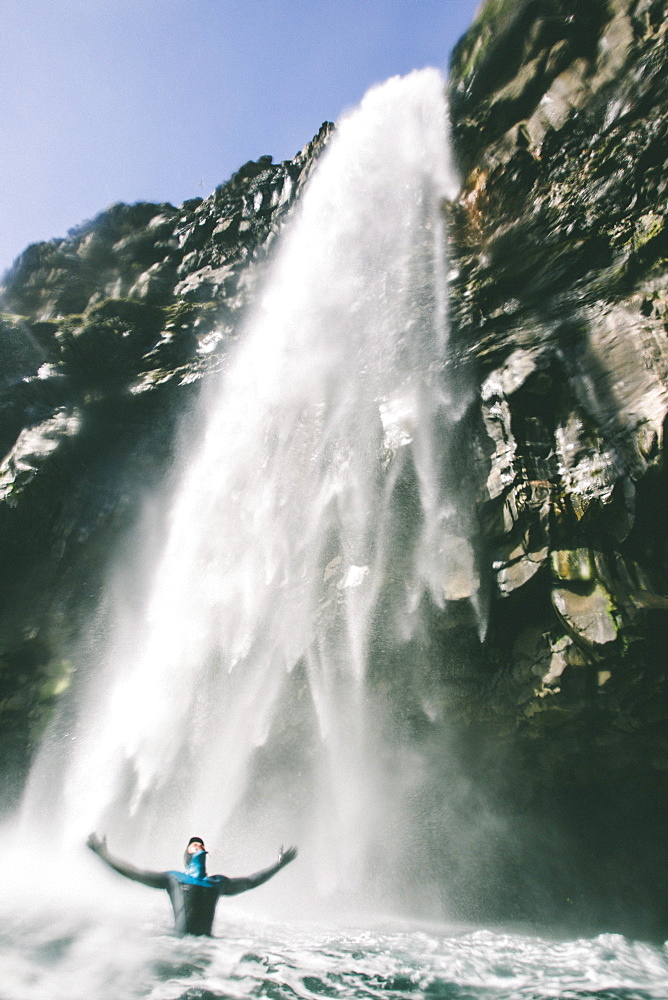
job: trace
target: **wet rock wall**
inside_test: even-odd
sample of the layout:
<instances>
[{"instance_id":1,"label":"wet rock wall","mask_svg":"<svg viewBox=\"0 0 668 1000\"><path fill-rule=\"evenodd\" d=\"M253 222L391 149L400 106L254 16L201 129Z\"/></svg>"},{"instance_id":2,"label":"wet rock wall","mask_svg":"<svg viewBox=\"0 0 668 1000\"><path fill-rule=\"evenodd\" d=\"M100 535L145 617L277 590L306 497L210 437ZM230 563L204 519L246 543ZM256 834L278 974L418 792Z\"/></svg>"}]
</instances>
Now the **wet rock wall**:
<instances>
[{"instance_id":1,"label":"wet rock wall","mask_svg":"<svg viewBox=\"0 0 668 1000\"><path fill-rule=\"evenodd\" d=\"M455 244L452 313L459 363L480 388L467 423L481 537L481 571L489 597L489 626L475 670L482 672L471 718L485 721L487 738L514 752L513 824L538 873L557 867L548 884L580 882L580 889L562 893L561 909L573 911L573 900L597 899L596 921L618 912L658 915L668 886L664 843L668 795L668 540L665 423L668 406L668 302L666 204L668 137L666 51L668 12L662 0L489 2L453 55L450 84L454 139L463 180L460 199L448 208ZM556 829L562 866L554 865L555 849L547 846ZM522 865L515 876L525 887L533 882Z\"/></svg>"}]
</instances>

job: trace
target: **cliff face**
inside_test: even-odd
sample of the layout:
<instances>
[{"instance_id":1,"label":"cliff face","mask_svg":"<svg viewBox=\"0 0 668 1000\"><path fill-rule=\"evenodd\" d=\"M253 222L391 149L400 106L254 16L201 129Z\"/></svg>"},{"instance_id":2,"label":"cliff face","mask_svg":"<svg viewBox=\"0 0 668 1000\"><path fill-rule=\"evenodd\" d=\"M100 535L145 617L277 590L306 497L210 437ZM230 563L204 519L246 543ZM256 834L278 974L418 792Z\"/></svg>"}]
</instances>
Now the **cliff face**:
<instances>
[{"instance_id":1,"label":"cliff face","mask_svg":"<svg viewBox=\"0 0 668 1000\"><path fill-rule=\"evenodd\" d=\"M627 873L622 893L639 911L659 906L667 888L664 841L668 793L668 706L665 651L668 634L668 484L665 451L665 419L668 406L668 302L666 202L668 140L665 2L646 0L537 0L489 1L453 55L450 82L453 128L463 180L462 195L450 211L457 255L452 308L461 365L474 372L480 393L469 417L484 562L491 598L490 623L483 651L487 679L476 705L500 740L512 742L522 761L517 777L532 803L526 812L567 828L590 861L581 881L586 890Z\"/></svg>"},{"instance_id":2,"label":"cliff face","mask_svg":"<svg viewBox=\"0 0 668 1000\"><path fill-rule=\"evenodd\" d=\"M455 146L463 181L460 198L447 206L452 236L451 320L456 363L477 392L461 427L461 452L479 523L479 572L489 610L487 634L480 640L461 600L433 619L456 726L469 753L472 780L486 786L510 833L491 846L486 904L467 916L555 916L644 932L662 929L667 884L664 840L668 798L668 707L665 651L668 634L668 482L663 432L668 402L668 280L666 276L666 159L668 145L665 0L489 0L453 55L449 85ZM199 379L219 366L239 324L268 251L329 133L325 125L312 144L288 164L249 163L208 199L170 205L117 206L59 241L28 248L6 278L2 297L0 411L0 533L5 557L0 568L0 741L6 768L5 804L11 803L48 714L72 676L68 656L97 603L115 546L138 517L141 487L160 482L173 457L175 426L192 403Z\"/></svg>"}]
</instances>

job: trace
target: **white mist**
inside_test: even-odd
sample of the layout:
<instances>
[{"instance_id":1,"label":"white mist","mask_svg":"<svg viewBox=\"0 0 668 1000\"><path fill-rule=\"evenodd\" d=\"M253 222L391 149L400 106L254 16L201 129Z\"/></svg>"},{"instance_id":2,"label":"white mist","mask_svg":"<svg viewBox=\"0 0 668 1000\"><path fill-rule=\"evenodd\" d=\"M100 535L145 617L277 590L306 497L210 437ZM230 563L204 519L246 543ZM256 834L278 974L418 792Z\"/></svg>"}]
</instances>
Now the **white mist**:
<instances>
[{"instance_id":1,"label":"white mist","mask_svg":"<svg viewBox=\"0 0 668 1000\"><path fill-rule=\"evenodd\" d=\"M420 842L412 828L416 789L427 786L431 757L388 738L388 720L369 679L369 647L400 649L419 628L423 597L441 607L446 597L472 596L477 586L471 553L443 464L444 436L462 406L448 380L447 237L442 202L458 189L449 151L444 82L437 70L425 70L372 89L359 108L340 123L285 231L257 305L218 384L207 395L201 440L191 445L162 531L164 540L145 590L131 609L117 608L103 663L92 673L66 736L46 744L32 777L24 809L32 824L39 817L46 785L58 784L54 818L66 843L80 843L92 828L109 834L111 848L148 867L176 867L185 841L194 832L207 838L213 869L239 875L269 862L279 842L299 841L301 859L278 878L300 878L303 893L324 898L384 896L372 886ZM417 529L397 547L402 514L395 489L410 467L416 489ZM378 607L389 580L401 596L383 616Z\"/></svg>"}]
</instances>

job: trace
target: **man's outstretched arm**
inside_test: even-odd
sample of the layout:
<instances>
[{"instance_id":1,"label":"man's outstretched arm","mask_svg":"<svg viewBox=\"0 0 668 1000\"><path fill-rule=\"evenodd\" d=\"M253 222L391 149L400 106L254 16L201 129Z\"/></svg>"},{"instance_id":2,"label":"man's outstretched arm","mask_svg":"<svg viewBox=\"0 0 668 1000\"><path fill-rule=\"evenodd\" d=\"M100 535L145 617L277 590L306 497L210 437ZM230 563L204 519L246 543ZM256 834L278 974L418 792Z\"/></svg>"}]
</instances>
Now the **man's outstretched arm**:
<instances>
[{"instance_id":1,"label":"man's outstretched arm","mask_svg":"<svg viewBox=\"0 0 668 1000\"><path fill-rule=\"evenodd\" d=\"M221 880L219 887L219 895L235 895L261 885L270 879L280 870L292 861L297 855L297 847L290 847L285 851L281 847L277 862L273 865L250 876L243 878L225 878Z\"/></svg>"},{"instance_id":2,"label":"man's outstretched arm","mask_svg":"<svg viewBox=\"0 0 668 1000\"><path fill-rule=\"evenodd\" d=\"M94 832L87 839L87 846L105 862L111 869L132 880L154 888L167 889L168 881L165 873L141 870L110 855L107 849L105 837L100 838Z\"/></svg>"}]
</instances>

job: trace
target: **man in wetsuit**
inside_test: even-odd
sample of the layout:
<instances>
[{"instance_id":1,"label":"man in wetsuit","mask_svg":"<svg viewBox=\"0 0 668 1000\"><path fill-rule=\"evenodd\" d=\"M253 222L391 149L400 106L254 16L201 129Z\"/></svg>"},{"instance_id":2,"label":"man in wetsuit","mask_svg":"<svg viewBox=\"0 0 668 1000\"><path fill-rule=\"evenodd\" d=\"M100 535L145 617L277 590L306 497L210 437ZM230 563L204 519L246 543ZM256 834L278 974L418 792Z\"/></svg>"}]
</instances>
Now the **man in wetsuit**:
<instances>
[{"instance_id":1,"label":"man in wetsuit","mask_svg":"<svg viewBox=\"0 0 668 1000\"><path fill-rule=\"evenodd\" d=\"M201 837L192 837L188 843L184 857L185 872L170 871L160 872L144 871L111 856L107 849L105 837L101 839L94 833L88 837L87 846L110 867L126 877L151 887L167 890L173 907L177 934L211 935L217 901L220 895L232 896L261 885L296 857L297 849L292 847L285 851L281 847L276 864L244 878L231 878L221 875L206 876L206 851Z\"/></svg>"}]
</instances>

